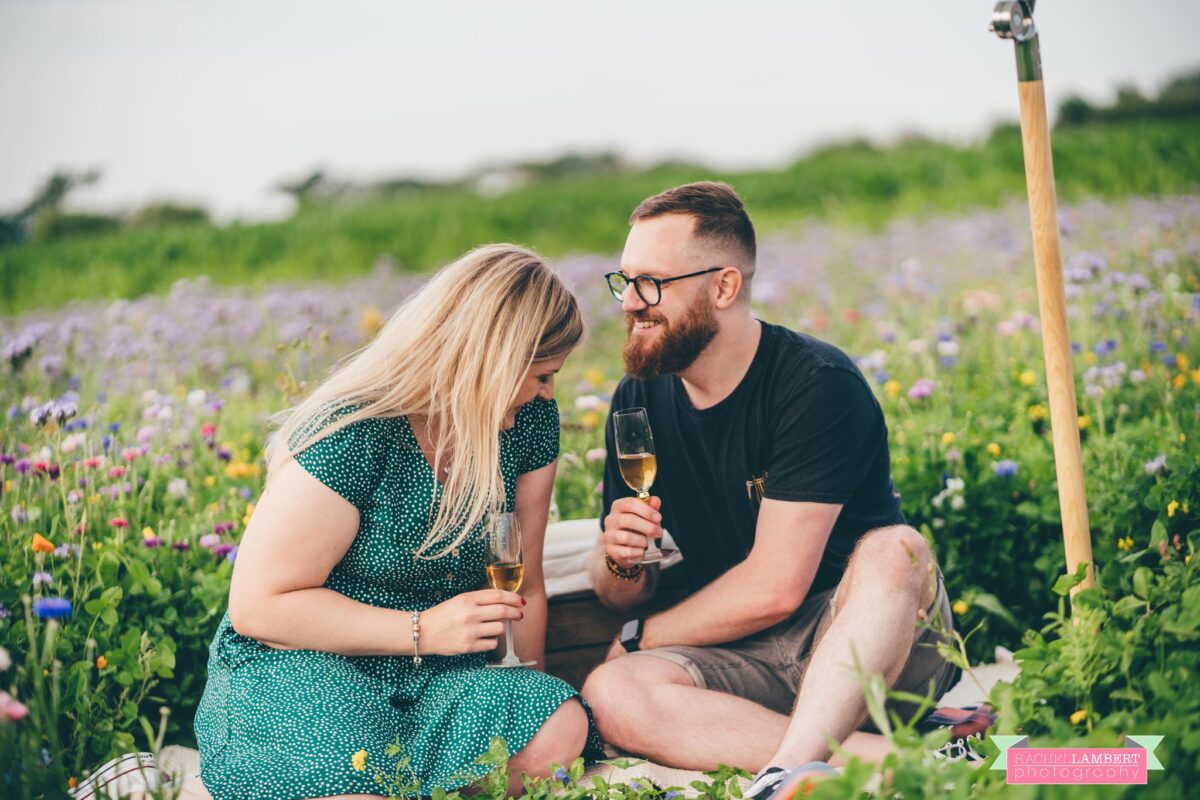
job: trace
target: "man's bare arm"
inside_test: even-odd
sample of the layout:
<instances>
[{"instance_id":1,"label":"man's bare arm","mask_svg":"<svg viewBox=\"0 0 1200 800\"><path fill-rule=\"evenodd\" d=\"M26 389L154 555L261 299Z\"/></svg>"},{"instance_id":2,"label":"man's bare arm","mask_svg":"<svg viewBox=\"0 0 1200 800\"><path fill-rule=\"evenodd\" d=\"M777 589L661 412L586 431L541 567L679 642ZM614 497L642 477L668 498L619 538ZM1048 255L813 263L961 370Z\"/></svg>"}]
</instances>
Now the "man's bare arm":
<instances>
[{"instance_id":1,"label":"man's bare arm","mask_svg":"<svg viewBox=\"0 0 1200 800\"><path fill-rule=\"evenodd\" d=\"M673 607L646 620L641 639L642 649L670 645L712 645L738 640L784 620L797 610L808 594L830 534L842 507L835 504L779 501L763 500L757 524L755 544L747 558L695 594Z\"/></svg>"}]
</instances>

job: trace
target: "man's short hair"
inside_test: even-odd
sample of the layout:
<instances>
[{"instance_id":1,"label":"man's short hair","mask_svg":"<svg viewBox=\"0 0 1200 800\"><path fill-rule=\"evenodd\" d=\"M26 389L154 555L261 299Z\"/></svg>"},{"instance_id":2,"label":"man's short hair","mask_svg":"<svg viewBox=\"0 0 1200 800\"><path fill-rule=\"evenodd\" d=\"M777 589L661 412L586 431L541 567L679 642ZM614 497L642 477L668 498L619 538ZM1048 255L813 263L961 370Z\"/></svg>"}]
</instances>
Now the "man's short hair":
<instances>
[{"instance_id":1,"label":"man's short hair","mask_svg":"<svg viewBox=\"0 0 1200 800\"><path fill-rule=\"evenodd\" d=\"M631 225L643 220L674 214L690 215L695 219L694 235L740 250L748 259L747 266L752 268L756 257L756 238L753 225L741 199L729 184L706 181L681 185L643 200L632 213L629 221Z\"/></svg>"}]
</instances>

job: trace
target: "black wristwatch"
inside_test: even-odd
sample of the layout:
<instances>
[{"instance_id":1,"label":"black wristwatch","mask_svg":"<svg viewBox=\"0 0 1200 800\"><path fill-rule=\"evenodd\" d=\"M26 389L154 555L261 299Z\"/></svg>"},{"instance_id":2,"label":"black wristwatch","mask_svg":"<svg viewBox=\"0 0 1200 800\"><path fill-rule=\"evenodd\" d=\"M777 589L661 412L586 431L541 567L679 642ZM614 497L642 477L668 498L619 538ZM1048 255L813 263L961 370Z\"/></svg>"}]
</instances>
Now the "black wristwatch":
<instances>
[{"instance_id":1,"label":"black wristwatch","mask_svg":"<svg viewBox=\"0 0 1200 800\"><path fill-rule=\"evenodd\" d=\"M644 618L636 618L628 621L622 626L620 634L620 643L627 653L631 653L638 652L640 648L640 642L643 632Z\"/></svg>"}]
</instances>

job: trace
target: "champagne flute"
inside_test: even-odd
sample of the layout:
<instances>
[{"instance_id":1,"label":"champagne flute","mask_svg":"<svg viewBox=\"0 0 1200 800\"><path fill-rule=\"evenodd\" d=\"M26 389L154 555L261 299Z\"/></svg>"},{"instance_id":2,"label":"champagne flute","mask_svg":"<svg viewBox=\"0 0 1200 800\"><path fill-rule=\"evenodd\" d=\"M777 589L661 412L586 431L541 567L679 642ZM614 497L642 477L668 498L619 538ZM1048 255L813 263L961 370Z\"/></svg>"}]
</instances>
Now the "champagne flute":
<instances>
[{"instance_id":1,"label":"champagne flute","mask_svg":"<svg viewBox=\"0 0 1200 800\"><path fill-rule=\"evenodd\" d=\"M487 549L485 570L489 584L495 589L514 592L519 590L523 580L524 568L520 530L515 514L508 512L495 516L487 532ZM520 660L515 651L511 619L505 619L506 654L500 662L488 663L487 667L502 668L533 666L535 662Z\"/></svg>"},{"instance_id":2,"label":"champagne flute","mask_svg":"<svg viewBox=\"0 0 1200 800\"><path fill-rule=\"evenodd\" d=\"M657 462L653 440L645 408L635 407L613 413L613 420L619 470L626 484L637 493L638 501L649 503L650 489L657 475ZM651 540L640 563L651 564L660 562L675 554L675 549L660 549L656 540Z\"/></svg>"}]
</instances>

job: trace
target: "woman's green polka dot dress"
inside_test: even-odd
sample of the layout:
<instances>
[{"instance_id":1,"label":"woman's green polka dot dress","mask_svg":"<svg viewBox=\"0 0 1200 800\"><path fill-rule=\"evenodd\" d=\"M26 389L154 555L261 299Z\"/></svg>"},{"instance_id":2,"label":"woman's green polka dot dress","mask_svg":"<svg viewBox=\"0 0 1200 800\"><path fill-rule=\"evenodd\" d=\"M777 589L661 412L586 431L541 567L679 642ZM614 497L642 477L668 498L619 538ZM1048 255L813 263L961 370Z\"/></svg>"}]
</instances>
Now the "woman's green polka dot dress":
<instances>
[{"instance_id":1,"label":"woman's green polka dot dress","mask_svg":"<svg viewBox=\"0 0 1200 800\"><path fill-rule=\"evenodd\" d=\"M384 794L371 767L355 771L351 758L360 748L368 752L368 763L394 776L396 760L385 749L398 738L425 795L435 787L459 788L481 773L474 760L487 751L492 736L503 736L513 753L521 750L561 703L580 696L569 684L532 669L486 669L483 654L424 658L419 670L409 657L351 657L316 651L274 649L235 632L226 613L210 647L208 682L195 719L203 782L214 798L294 799L351 793ZM324 439L297 456L300 465L359 509L361 528L348 551L323 585L364 603L396 609L425 610L455 595L485 587L484 542L474 536L442 559L417 561L413 554L425 538L436 481L405 417L361 420ZM501 434L501 470L509 499L514 497L517 476L553 462L560 446L557 404L538 400L519 410L513 430ZM585 758L603 758L595 726L590 726ZM408 638L407 625L395 635Z\"/></svg>"}]
</instances>

